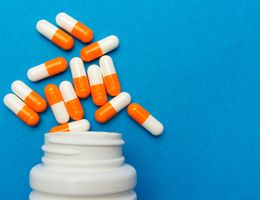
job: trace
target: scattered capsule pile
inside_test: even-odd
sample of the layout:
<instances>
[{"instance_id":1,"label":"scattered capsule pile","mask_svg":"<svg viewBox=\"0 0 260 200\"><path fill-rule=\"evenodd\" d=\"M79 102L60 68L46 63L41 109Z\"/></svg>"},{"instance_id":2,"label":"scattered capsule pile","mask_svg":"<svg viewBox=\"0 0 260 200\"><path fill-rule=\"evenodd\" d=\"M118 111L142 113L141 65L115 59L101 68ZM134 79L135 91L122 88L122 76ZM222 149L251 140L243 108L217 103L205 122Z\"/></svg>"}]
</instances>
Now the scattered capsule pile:
<instances>
[{"instance_id":1,"label":"scattered capsule pile","mask_svg":"<svg viewBox=\"0 0 260 200\"><path fill-rule=\"evenodd\" d=\"M120 41L116 36L112 35L86 46L80 51L80 57L75 57L71 59L69 64L73 80L73 84L68 81L62 81L58 87L54 84L49 84L45 87L44 92L47 101L35 91L23 82L19 80L14 81L11 86L12 93L7 94L4 98L4 104L23 121L30 126L34 126L38 124L40 120L39 113L44 112L47 107L47 102L51 108L54 116L59 125L50 129L50 132L85 131L90 130L90 124L88 120L84 119L84 110L79 99L84 99L91 95L94 104L100 107L95 111L95 119L100 123L105 123L115 116L123 109L127 107L128 115L152 134L156 136L162 134L164 128L162 124L145 109L140 105L136 103L131 103L131 97L129 93L125 92L121 92L120 82L111 57L106 54L118 47ZM37 23L36 27L39 33L64 50L69 50L73 48L74 44L73 36L84 43L88 43L92 41L93 37L93 31L83 24L65 13L59 13L56 17L56 22L59 28L45 20L41 20ZM27 76L30 81L35 82L61 73L67 69L68 64L65 58L59 57L31 68L27 71ZM89 66L86 73L83 61L88 62L95 60L99 58L99 66L94 64ZM108 95L114 97L108 102ZM69 122L71 118L73 121Z\"/></svg>"}]
</instances>

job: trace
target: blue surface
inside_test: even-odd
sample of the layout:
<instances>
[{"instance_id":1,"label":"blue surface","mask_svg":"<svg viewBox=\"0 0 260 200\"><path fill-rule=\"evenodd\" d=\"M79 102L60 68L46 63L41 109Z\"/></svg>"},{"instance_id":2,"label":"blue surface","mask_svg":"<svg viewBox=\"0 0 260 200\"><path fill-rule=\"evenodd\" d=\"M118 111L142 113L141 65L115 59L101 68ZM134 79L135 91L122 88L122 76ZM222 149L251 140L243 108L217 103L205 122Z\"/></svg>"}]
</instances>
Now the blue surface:
<instances>
[{"instance_id":1,"label":"blue surface","mask_svg":"<svg viewBox=\"0 0 260 200\"><path fill-rule=\"evenodd\" d=\"M260 0L226 0L208 1L204 0L144 1L83 1L37 1L25 0L20 3L13 1L1 1L0 13L1 79L0 98L10 91L10 84L17 79L23 80L43 96L43 87L49 83L58 83L63 80L71 80L70 71L49 79L36 83L30 83L26 76L28 68L58 56L64 56L68 59L79 55L79 51L84 45L77 40L73 51L64 52L38 34L35 29L35 24L39 19L44 18L53 22L56 14L61 11L67 12L93 29L97 40L111 34L118 35L121 42L120 47L110 54L113 58L124 90L131 93L135 102L139 102L165 124L165 134L158 138L151 136L128 117L125 110L107 124L101 125L94 121L93 114L96 108L93 104L91 98L82 101L86 112L86 118L90 120L93 130L100 130L122 132L126 143L124 151L128 163L133 164L138 172L138 185L136 190L140 200L224 200L255 200L260 199L260 133L259 129L260 89L260 24ZM0 200L26 200L30 191L28 184L28 174L31 167L40 162L42 154L43 134L56 124L50 109L41 115L41 122L37 128L28 127L20 121L1 103L0 166Z\"/></svg>"}]
</instances>

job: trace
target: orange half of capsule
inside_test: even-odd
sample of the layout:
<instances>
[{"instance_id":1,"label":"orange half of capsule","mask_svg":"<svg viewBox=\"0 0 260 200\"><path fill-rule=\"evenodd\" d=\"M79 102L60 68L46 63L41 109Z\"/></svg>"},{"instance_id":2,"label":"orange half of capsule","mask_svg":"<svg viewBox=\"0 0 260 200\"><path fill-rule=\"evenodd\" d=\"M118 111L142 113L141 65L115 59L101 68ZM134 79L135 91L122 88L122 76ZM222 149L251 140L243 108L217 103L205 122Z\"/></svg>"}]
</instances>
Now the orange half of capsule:
<instances>
[{"instance_id":1,"label":"orange half of capsule","mask_svg":"<svg viewBox=\"0 0 260 200\"><path fill-rule=\"evenodd\" d=\"M90 42L93 38L93 31L85 25L79 22L77 22L73 28L71 32L71 35L75 36L77 38L81 41L86 43Z\"/></svg>"},{"instance_id":2,"label":"orange half of capsule","mask_svg":"<svg viewBox=\"0 0 260 200\"><path fill-rule=\"evenodd\" d=\"M94 103L99 106L104 105L107 101L107 97L105 88L104 84L99 84L91 86L91 92L92 98Z\"/></svg>"},{"instance_id":3,"label":"orange half of capsule","mask_svg":"<svg viewBox=\"0 0 260 200\"><path fill-rule=\"evenodd\" d=\"M150 115L150 113L141 106L140 105L136 103L133 103L129 105L127 111L130 116L138 123L142 125L145 121Z\"/></svg>"},{"instance_id":4,"label":"orange half of capsule","mask_svg":"<svg viewBox=\"0 0 260 200\"><path fill-rule=\"evenodd\" d=\"M69 131L69 127L68 123L63 124L52 128L51 129L50 131L51 133L56 132L68 132Z\"/></svg>"},{"instance_id":5,"label":"orange half of capsule","mask_svg":"<svg viewBox=\"0 0 260 200\"><path fill-rule=\"evenodd\" d=\"M117 112L109 102L107 103L103 106L98 109L95 113L95 118L98 122L103 123L110 119L117 114Z\"/></svg>"},{"instance_id":6,"label":"orange half of capsule","mask_svg":"<svg viewBox=\"0 0 260 200\"><path fill-rule=\"evenodd\" d=\"M66 59L62 58L63 57L60 57L53 59L46 62L45 63L46 70L47 70L49 75L52 76L57 74L61 72L66 70L67 68L67 63Z\"/></svg>"},{"instance_id":7,"label":"orange half of capsule","mask_svg":"<svg viewBox=\"0 0 260 200\"><path fill-rule=\"evenodd\" d=\"M49 104L51 105L49 106L51 106L59 102L63 101L63 99L59 90L57 86L53 84L50 84L46 86L44 91Z\"/></svg>"},{"instance_id":8,"label":"orange half of capsule","mask_svg":"<svg viewBox=\"0 0 260 200\"><path fill-rule=\"evenodd\" d=\"M75 99L65 102L65 104L70 116L73 120L78 120L82 119L84 115L84 111L82 106L78 98L75 98Z\"/></svg>"},{"instance_id":9,"label":"orange half of capsule","mask_svg":"<svg viewBox=\"0 0 260 200\"><path fill-rule=\"evenodd\" d=\"M31 105L31 107L35 109L36 112L42 112L46 109L47 105L46 101L37 93L34 91L32 91L24 100L24 101L27 105Z\"/></svg>"},{"instance_id":10,"label":"orange half of capsule","mask_svg":"<svg viewBox=\"0 0 260 200\"><path fill-rule=\"evenodd\" d=\"M18 117L22 120L28 125L30 126L34 126L38 124L40 119L39 115L34 111L27 105L25 105L17 114Z\"/></svg>"},{"instance_id":11,"label":"orange half of capsule","mask_svg":"<svg viewBox=\"0 0 260 200\"><path fill-rule=\"evenodd\" d=\"M121 89L120 83L118 77L118 75L117 74L113 74L111 75L105 76L103 79L106 87L107 93L112 96L116 96L120 93Z\"/></svg>"},{"instance_id":12,"label":"orange half of capsule","mask_svg":"<svg viewBox=\"0 0 260 200\"><path fill-rule=\"evenodd\" d=\"M83 77L78 77L73 79L73 81L75 89L77 96L81 98L85 98L89 96L90 92L90 88L89 83L87 76L81 76Z\"/></svg>"},{"instance_id":13,"label":"orange half of capsule","mask_svg":"<svg viewBox=\"0 0 260 200\"><path fill-rule=\"evenodd\" d=\"M53 43L59 46L63 49L65 50L69 50L73 48L74 44L74 41L72 37L60 29L58 29L53 36L51 40Z\"/></svg>"},{"instance_id":14,"label":"orange half of capsule","mask_svg":"<svg viewBox=\"0 0 260 200\"><path fill-rule=\"evenodd\" d=\"M93 60L103 55L103 53L98 43L99 42L94 42L96 43L93 43L87 46L82 49L80 54L82 59L83 59L83 60L88 62Z\"/></svg>"}]
</instances>

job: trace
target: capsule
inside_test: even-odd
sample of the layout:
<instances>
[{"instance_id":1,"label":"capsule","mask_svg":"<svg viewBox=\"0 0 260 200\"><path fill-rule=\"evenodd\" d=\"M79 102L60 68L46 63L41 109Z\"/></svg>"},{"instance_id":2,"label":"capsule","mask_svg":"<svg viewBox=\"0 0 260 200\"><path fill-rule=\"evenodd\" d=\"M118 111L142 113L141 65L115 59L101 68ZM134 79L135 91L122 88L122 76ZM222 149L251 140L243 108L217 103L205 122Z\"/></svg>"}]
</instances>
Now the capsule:
<instances>
[{"instance_id":1,"label":"capsule","mask_svg":"<svg viewBox=\"0 0 260 200\"><path fill-rule=\"evenodd\" d=\"M143 107L136 103L133 103L129 105L127 111L130 117L134 119L137 123L141 125L148 131L152 134L156 136L157 136L161 135L164 129L163 125L155 118L145 109Z\"/></svg>"},{"instance_id":2,"label":"capsule","mask_svg":"<svg viewBox=\"0 0 260 200\"><path fill-rule=\"evenodd\" d=\"M88 131L90 129L90 125L89 121L85 119L81 119L81 120L76 121L64 124L54 127L50 130L51 133L58 132L63 132L80 131Z\"/></svg>"},{"instance_id":3,"label":"capsule","mask_svg":"<svg viewBox=\"0 0 260 200\"><path fill-rule=\"evenodd\" d=\"M74 41L72 37L66 33L49 22L45 20L39 20L36 26L37 31L43 35L45 37L64 50L68 50L72 49L74 45Z\"/></svg>"},{"instance_id":4,"label":"capsule","mask_svg":"<svg viewBox=\"0 0 260 200\"><path fill-rule=\"evenodd\" d=\"M103 80L102 75L100 68L96 65L90 65L87 71L89 79L91 94L93 101L95 105L100 106L104 105L107 101L107 96Z\"/></svg>"},{"instance_id":5,"label":"capsule","mask_svg":"<svg viewBox=\"0 0 260 200\"><path fill-rule=\"evenodd\" d=\"M117 36L111 35L97 42L91 44L87 46L82 49L80 54L82 59L87 62L89 62L95 59L100 57L105 54L117 48L119 44L119 40Z\"/></svg>"},{"instance_id":6,"label":"capsule","mask_svg":"<svg viewBox=\"0 0 260 200\"><path fill-rule=\"evenodd\" d=\"M31 68L27 71L27 75L28 79L34 82L44 79L48 77L51 77L60 73L66 70L67 68L67 63L66 59L61 57L57 57L57 58L50 60L44 63L37 66Z\"/></svg>"},{"instance_id":7,"label":"capsule","mask_svg":"<svg viewBox=\"0 0 260 200\"><path fill-rule=\"evenodd\" d=\"M11 88L14 94L15 94L21 99L36 112L42 112L47 108L47 104L44 98L43 98L37 93L28 86L23 82L19 80L17 80L12 83Z\"/></svg>"},{"instance_id":8,"label":"capsule","mask_svg":"<svg viewBox=\"0 0 260 200\"><path fill-rule=\"evenodd\" d=\"M98 122L103 123L108 121L124 108L131 102L131 98L130 94L126 92L123 92L121 93L112 99L104 105L98 109L95 113L95 118Z\"/></svg>"},{"instance_id":9,"label":"capsule","mask_svg":"<svg viewBox=\"0 0 260 200\"><path fill-rule=\"evenodd\" d=\"M84 64L81 58L77 57L75 57L71 59L70 63L70 67L73 79L73 81L76 93L78 97L83 98L87 98L90 94L90 89L88 77L87 77L85 69Z\"/></svg>"},{"instance_id":10,"label":"capsule","mask_svg":"<svg viewBox=\"0 0 260 200\"><path fill-rule=\"evenodd\" d=\"M110 56L104 55L106 56L102 56L99 61L101 71L102 71L103 78L105 85L107 93L111 96L115 96L119 94L121 90L121 88L117 73L116 72L113 62Z\"/></svg>"},{"instance_id":11,"label":"capsule","mask_svg":"<svg viewBox=\"0 0 260 200\"><path fill-rule=\"evenodd\" d=\"M4 104L25 123L30 126L34 126L38 124L40 120L40 119L39 115L14 94L7 94L4 98Z\"/></svg>"},{"instance_id":12,"label":"capsule","mask_svg":"<svg viewBox=\"0 0 260 200\"><path fill-rule=\"evenodd\" d=\"M62 28L68 32L73 36L80 40L81 42L86 43L90 42L93 38L93 31L85 25L73 18L67 14L63 12L60 12L56 17L56 23Z\"/></svg>"},{"instance_id":13,"label":"capsule","mask_svg":"<svg viewBox=\"0 0 260 200\"><path fill-rule=\"evenodd\" d=\"M62 97L62 96L58 88L55 84L49 84L45 87L44 91L45 95L50 106L53 112L55 118L58 123L63 124L69 121L69 115L63 100Z\"/></svg>"},{"instance_id":14,"label":"capsule","mask_svg":"<svg viewBox=\"0 0 260 200\"><path fill-rule=\"evenodd\" d=\"M76 94L72 85L69 81L63 81L62 83L61 81L59 88L62 96L65 103L65 105L70 116L73 120L78 120L82 119L84 115L84 111L82 106Z\"/></svg>"}]
</instances>

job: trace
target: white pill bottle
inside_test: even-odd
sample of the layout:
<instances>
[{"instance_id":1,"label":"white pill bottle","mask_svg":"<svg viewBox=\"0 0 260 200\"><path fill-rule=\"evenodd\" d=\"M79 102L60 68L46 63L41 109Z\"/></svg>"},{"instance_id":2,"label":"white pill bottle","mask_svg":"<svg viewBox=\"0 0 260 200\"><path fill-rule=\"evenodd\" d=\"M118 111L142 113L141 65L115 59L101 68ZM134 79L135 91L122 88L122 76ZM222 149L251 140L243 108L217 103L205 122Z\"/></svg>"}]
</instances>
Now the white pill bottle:
<instances>
[{"instance_id":1,"label":"white pill bottle","mask_svg":"<svg viewBox=\"0 0 260 200\"><path fill-rule=\"evenodd\" d=\"M136 185L136 172L134 168L128 164L124 164L124 158L122 154L122 146L124 142L121 137L121 134L102 132L71 132L65 133L45 134L45 143L42 148L44 152L42 160L43 163L33 167L30 173L30 185L33 190L30 195L30 200L137 200L136 193L132 190Z\"/></svg>"}]
</instances>

